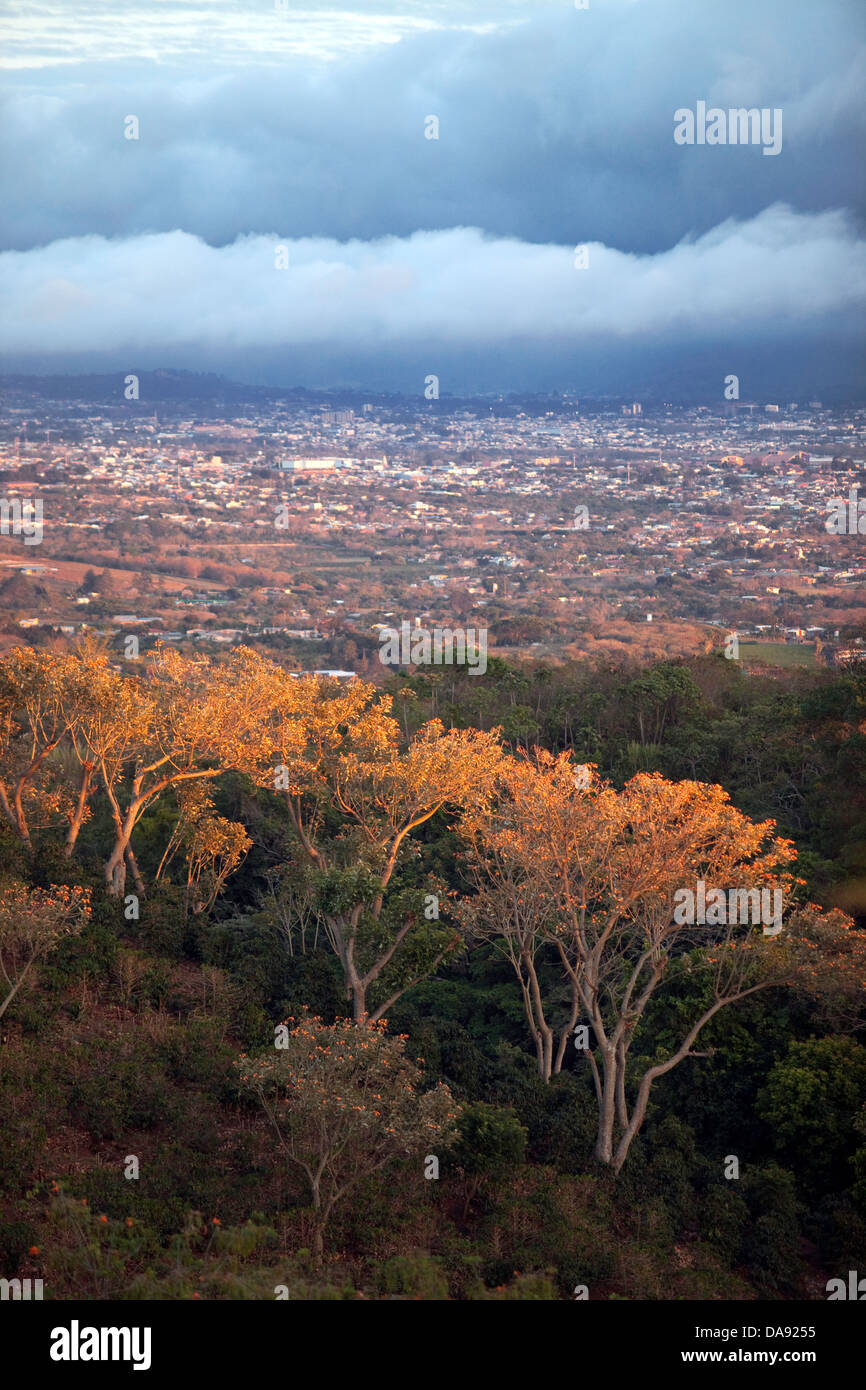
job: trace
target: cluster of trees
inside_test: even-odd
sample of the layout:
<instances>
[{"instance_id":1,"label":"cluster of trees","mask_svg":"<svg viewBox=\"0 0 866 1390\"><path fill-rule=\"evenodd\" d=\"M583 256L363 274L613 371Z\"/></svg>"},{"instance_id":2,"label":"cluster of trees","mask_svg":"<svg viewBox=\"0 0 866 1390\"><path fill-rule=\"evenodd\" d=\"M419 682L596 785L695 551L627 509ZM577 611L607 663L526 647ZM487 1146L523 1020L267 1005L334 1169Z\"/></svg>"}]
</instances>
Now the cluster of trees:
<instances>
[{"instance_id":1,"label":"cluster of trees","mask_svg":"<svg viewBox=\"0 0 866 1390\"><path fill-rule=\"evenodd\" d=\"M90 845L100 844L105 892L134 917L180 857L185 863L185 910L205 914L256 843L255 815L245 823L218 815L211 793L221 779L240 779L250 798L281 818L283 859L276 867L290 896L288 941L308 924L335 956L352 1025L388 1053L377 1027L398 1001L460 950L491 941L512 964L543 1083L552 1081L572 1045L591 1073L597 1108L595 1158L619 1172L646 1118L652 1086L696 1051L695 1043L722 1010L784 985L825 999L825 1006L855 1014L866 982L866 936L840 911L825 912L805 901L792 872L794 845L735 807L721 786L638 770L620 786L566 750L513 746L499 728L447 727L438 717L417 720L418 691L409 682L392 695L368 683L295 678L265 656L240 647L221 660L192 659L161 648L139 675L121 674L96 646L72 655L16 649L0 664L0 809L24 856L54 840L66 861L78 854L86 825ZM35 959L87 906L58 888L54 903L13 882L22 922L43 923L16 936L15 911L0 906L0 956L13 995ZM769 937L754 923L681 924L674 913L677 892L702 880L721 890L781 887L788 903L783 931ZM629 692L642 748L658 746L693 698L694 681L685 670L669 669L630 679ZM256 1067L255 1081L280 1073L291 1111L318 1103L314 1073L288 1067L289 1052ZM155 868L142 867L137 851L144 826L167 829ZM668 1018L667 1042L650 1058L640 1046L654 1014ZM438 873L427 852L433 828L450 839ZM281 1145L289 1144L277 1109L268 1100ZM313 1203L328 1201L311 1169ZM570 727L584 729L584 713L574 710Z\"/></svg>"},{"instance_id":2,"label":"cluster of trees","mask_svg":"<svg viewBox=\"0 0 866 1390\"><path fill-rule=\"evenodd\" d=\"M797 841L800 869L817 901L832 900L866 877L866 785L862 773L866 672L790 671L772 676L746 675L738 663L716 654L640 667L605 662L515 667L493 657L484 676L468 676L457 668L421 670L390 680L409 732L427 718L438 717L455 727L500 728L514 746L572 752L577 761L597 764L602 775L620 785L637 771L658 771L671 780L691 779L724 786L741 809L757 820L774 819L783 835ZM838 904L864 913L866 898L861 895Z\"/></svg>"},{"instance_id":3,"label":"cluster of trees","mask_svg":"<svg viewBox=\"0 0 866 1390\"><path fill-rule=\"evenodd\" d=\"M64 855L71 859L98 791L107 801L111 828L103 859L104 880L113 896L123 895L128 869L140 894L146 891L131 840L141 817L163 794L192 782L217 778L224 767L239 764L258 738L256 703L252 697L255 659L244 654L220 667L207 666L162 650L144 675L127 678L115 669L102 649L87 646L80 655L47 653L16 647L0 667L0 736L2 743L0 810L25 847L32 848L34 831L64 830Z\"/></svg>"}]
</instances>

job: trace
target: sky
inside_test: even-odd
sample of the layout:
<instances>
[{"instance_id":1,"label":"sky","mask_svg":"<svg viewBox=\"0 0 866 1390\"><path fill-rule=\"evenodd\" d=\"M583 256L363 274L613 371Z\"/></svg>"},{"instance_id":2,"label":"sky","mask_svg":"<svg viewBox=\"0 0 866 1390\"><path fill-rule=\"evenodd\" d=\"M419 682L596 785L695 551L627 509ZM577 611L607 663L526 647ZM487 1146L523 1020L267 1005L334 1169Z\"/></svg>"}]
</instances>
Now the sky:
<instances>
[{"instance_id":1,"label":"sky","mask_svg":"<svg viewBox=\"0 0 866 1390\"><path fill-rule=\"evenodd\" d=\"M592 0L581 10L570 0L344 0L340 5L276 0L7 0L0 22L0 303L0 368L6 372L110 372L173 366L272 384L423 391L427 374L437 374L441 391L571 390L586 394L721 398L725 376L736 373L745 399L864 398L866 4L858 0ZM754 144L677 143L674 129L697 105L766 109L781 137L776 154Z\"/></svg>"}]
</instances>

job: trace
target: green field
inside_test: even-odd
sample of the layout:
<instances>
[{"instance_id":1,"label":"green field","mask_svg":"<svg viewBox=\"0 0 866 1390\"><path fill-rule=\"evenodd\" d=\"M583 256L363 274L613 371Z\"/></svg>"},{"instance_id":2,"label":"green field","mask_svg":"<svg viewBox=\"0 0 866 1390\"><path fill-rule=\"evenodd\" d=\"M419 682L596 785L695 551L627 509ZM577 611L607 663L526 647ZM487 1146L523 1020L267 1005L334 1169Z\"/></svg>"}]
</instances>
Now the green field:
<instances>
[{"instance_id":1,"label":"green field","mask_svg":"<svg viewBox=\"0 0 866 1390\"><path fill-rule=\"evenodd\" d=\"M779 642L740 642L739 651L742 662L762 662L768 664L783 666L803 666L815 669L816 664L814 646L810 644L790 644Z\"/></svg>"}]
</instances>

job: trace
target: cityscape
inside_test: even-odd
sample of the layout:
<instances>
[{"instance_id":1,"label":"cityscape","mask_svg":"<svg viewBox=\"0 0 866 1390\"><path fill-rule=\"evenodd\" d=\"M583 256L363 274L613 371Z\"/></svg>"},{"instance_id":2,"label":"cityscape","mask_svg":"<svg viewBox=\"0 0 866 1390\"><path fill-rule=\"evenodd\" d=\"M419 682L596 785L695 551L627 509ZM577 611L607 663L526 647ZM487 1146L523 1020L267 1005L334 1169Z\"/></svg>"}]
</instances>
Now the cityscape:
<instances>
[{"instance_id":1,"label":"cityscape","mask_svg":"<svg viewBox=\"0 0 866 1390\"><path fill-rule=\"evenodd\" d=\"M4 641L66 643L93 629L122 657L130 635L142 654L161 641L188 649L246 643L289 654L299 670L342 669L377 678L378 633L390 621L486 628L491 650L508 659L661 658L725 649L735 635L746 664L848 665L860 659L866 621L866 501L858 508L866 458L866 409L826 409L819 403L723 403L715 408L507 398L421 401L400 397L357 401L286 392L228 408L210 382L210 399L195 399L196 379L175 377L188 399L126 402L50 400L24 383L7 389L0 429L2 479L11 507L2 538ZM27 504L41 507L41 539L25 534ZM13 524L16 500L25 524Z\"/></svg>"}]
</instances>

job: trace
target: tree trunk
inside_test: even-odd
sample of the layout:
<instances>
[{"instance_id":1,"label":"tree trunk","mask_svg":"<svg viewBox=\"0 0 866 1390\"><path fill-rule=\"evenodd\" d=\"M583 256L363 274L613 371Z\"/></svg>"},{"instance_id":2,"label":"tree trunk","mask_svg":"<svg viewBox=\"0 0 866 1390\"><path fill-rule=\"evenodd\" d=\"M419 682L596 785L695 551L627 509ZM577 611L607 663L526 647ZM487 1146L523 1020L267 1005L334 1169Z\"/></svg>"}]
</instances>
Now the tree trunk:
<instances>
[{"instance_id":1,"label":"tree trunk","mask_svg":"<svg viewBox=\"0 0 866 1390\"><path fill-rule=\"evenodd\" d=\"M15 817L10 804L5 782L0 778L0 807L11 825L17 829Z\"/></svg>"},{"instance_id":2,"label":"tree trunk","mask_svg":"<svg viewBox=\"0 0 866 1390\"><path fill-rule=\"evenodd\" d=\"M91 789L91 778L93 767L93 763L85 762L82 766L81 778L76 806L67 835L63 853L65 858L71 858L82 826Z\"/></svg>"},{"instance_id":3,"label":"tree trunk","mask_svg":"<svg viewBox=\"0 0 866 1390\"><path fill-rule=\"evenodd\" d=\"M599 1107L598 1128L594 1156L598 1161L610 1165L613 1158L614 1127L616 1108L616 1098L617 1066L615 1049L609 1046L603 1053L603 1081L601 1101Z\"/></svg>"},{"instance_id":4,"label":"tree trunk","mask_svg":"<svg viewBox=\"0 0 866 1390\"><path fill-rule=\"evenodd\" d=\"M0 1004L0 1016L1 1018L14 999L30 970L36 958L36 954L34 954L27 963L9 992Z\"/></svg>"},{"instance_id":5,"label":"tree trunk","mask_svg":"<svg viewBox=\"0 0 866 1390\"><path fill-rule=\"evenodd\" d=\"M621 1130L627 1129L629 1122L625 1093L626 1055L625 1043L621 1040L617 1045L617 1066L615 1099L616 1117L616 1122Z\"/></svg>"},{"instance_id":6,"label":"tree trunk","mask_svg":"<svg viewBox=\"0 0 866 1390\"><path fill-rule=\"evenodd\" d=\"M126 878L126 867L125 858L121 851L119 857L113 854L111 858L105 865L105 876L109 895L113 897L124 897Z\"/></svg>"},{"instance_id":7,"label":"tree trunk","mask_svg":"<svg viewBox=\"0 0 866 1390\"><path fill-rule=\"evenodd\" d=\"M548 1025L544 1015L544 1006L532 952L523 950L518 960L513 961L522 992L525 1012L531 1033L535 1042L539 1074L544 1082L549 1082L552 1073L554 1030Z\"/></svg>"},{"instance_id":8,"label":"tree trunk","mask_svg":"<svg viewBox=\"0 0 866 1390\"><path fill-rule=\"evenodd\" d=\"M324 1250L324 1229L328 1214L327 1210L323 1212L320 1187L321 1169L311 1178L312 1202L315 1215L315 1221L313 1243L313 1251L315 1263L317 1268L321 1267Z\"/></svg>"},{"instance_id":9,"label":"tree trunk","mask_svg":"<svg viewBox=\"0 0 866 1390\"><path fill-rule=\"evenodd\" d=\"M356 979L356 983L352 988L353 1017L355 1022L362 1022L367 1014L366 997L366 987L360 979Z\"/></svg>"},{"instance_id":10,"label":"tree trunk","mask_svg":"<svg viewBox=\"0 0 866 1390\"><path fill-rule=\"evenodd\" d=\"M140 806L140 801L134 801L122 819L118 811L114 811L115 841L111 854L104 867L105 876L109 894L116 897L123 896L126 880L127 858L130 847L131 834L135 824Z\"/></svg>"},{"instance_id":11,"label":"tree trunk","mask_svg":"<svg viewBox=\"0 0 866 1390\"><path fill-rule=\"evenodd\" d=\"M128 843L124 852L124 859L128 870L132 875L136 890L141 897L145 896L145 887L131 843Z\"/></svg>"},{"instance_id":12,"label":"tree trunk","mask_svg":"<svg viewBox=\"0 0 866 1390\"><path fill-rule=\"evenodd\" d=\"M23 803L23 796L26 778L22 777L18 782L15 788L14 799L14 809L16 826L21 839L28 850L32 850L29 828Z\"/></svg>"},{"instance_id":13,"label":"tree trunk","mask_svg":"<svg viewBox=\"0 0 866 1390\"><path fill-rule=\"evenodd\" d=\"M553 1031L548 1025L544 1024L541 1029L542 1039L542 1064L541 1075L544 1082L549 1082L551 1077L553 1064Z\"/></svg>"}]
</instances>

